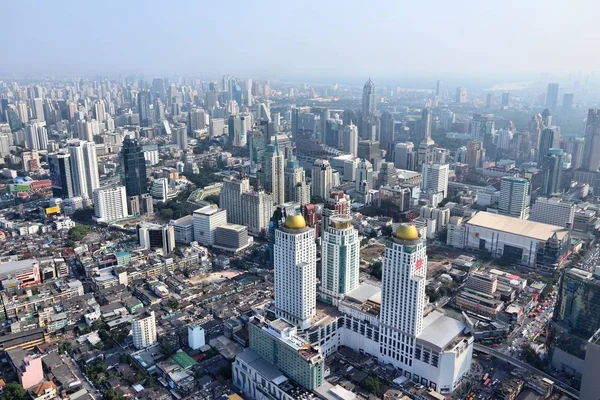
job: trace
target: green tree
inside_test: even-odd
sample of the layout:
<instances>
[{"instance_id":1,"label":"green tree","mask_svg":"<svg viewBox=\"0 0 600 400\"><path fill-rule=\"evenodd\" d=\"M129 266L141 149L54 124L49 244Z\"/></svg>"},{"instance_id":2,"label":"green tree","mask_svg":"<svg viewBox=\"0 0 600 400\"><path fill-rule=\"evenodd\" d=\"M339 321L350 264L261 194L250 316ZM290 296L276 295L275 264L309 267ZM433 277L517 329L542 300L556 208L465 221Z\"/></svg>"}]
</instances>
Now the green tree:
<instances>
[{"instance_id":1,"label":"green tree","mask_svg":"<svg viewBox=\"0 0 600 400\"><path fill-rule=\"evenodd\" d=\"M214 204L219 205L219 203L220 197L217 195L211 195L207 196L203 199L209 202Z\"/></svg>"},{"instance_id":2,"label":"green tree","mask_svg":"<svg viewBox=\"0 0 600 400\"><path fill-rule=\"evenodd\" d=\"M371 264L371 275L375 277L380 280L382 279L382 262L378 261Z\"/></svg>"},{"instance_id":3,"label":"green tree","mask_svg":"<svg viewBox=\"0 0 600 400\"><path fill-rule=\"evenodd\" d=\"M172 219L174 214L173 210L169 208L165 208L160 210L160 216L165 219Z\"/></svg>"},{"instance_id":4,"label":"green tree","mask_svg":"<svg viewBox=\"0 0 600 400\"><path fill-rule=\"evenodd\" d=\"M366 390L370 393L378 397L380 396L380 383L379 379L375 377L370 376L366 378L361 382L361 387Z\"/></svg>"},{"instance_id":5,"label":"green tree","mask_svg":"<svg viewBox=\"0 0 600 400\"><path fill-rule=\"evenodd\" d=\"M0 400L20 400L25 398L26 392L20 384L15 382L10 383L6 384L0 396Z\"/></svg>"}]
</instances>

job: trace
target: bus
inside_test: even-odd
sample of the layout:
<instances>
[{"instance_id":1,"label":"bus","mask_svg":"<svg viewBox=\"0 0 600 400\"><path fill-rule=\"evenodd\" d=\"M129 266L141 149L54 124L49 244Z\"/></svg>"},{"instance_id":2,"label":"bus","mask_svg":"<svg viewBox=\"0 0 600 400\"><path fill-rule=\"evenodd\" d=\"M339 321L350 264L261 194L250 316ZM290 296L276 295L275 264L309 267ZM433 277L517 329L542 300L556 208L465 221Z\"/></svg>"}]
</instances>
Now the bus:
<instances>
[{"instance_id":1,"label":"bus","mask_svg":"<svg viewBox=\"0 0 600 400\"><path fill-rule=\"evenodd\" d=\"M491 381L490 377L489 379L488 377L483 383L483 384L485 387L489 386L489 385Z\"/></svg>"}]
</instances>

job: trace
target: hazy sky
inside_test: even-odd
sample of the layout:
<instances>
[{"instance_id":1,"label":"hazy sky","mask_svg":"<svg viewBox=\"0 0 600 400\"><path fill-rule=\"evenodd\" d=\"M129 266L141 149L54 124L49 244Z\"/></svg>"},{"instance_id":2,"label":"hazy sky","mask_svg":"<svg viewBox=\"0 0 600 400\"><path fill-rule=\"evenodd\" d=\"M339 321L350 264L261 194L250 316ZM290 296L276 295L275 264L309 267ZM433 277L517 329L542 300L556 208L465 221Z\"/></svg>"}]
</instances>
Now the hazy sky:
<instances>
[{"instance_id":1,"label":"hazy sky","mask_svg":"<svg viewBox=\"0 0 600 400\"><path fill-rule=\"evenodd\" d=\"M344 79L369 76L397 80L409 76L431 77L448 75L469 76L536 77L542 72L558 73L596 70L600 64L600 28L597 21L600 14L600 0L469 0L301 1L221 0L217 1L149 0L51 1L1 0L3 41L0 50L0 72L87 74L143 73L150 74L192 73L207 76L233 74L260 77Z\"/></svg>"}]
</instances>

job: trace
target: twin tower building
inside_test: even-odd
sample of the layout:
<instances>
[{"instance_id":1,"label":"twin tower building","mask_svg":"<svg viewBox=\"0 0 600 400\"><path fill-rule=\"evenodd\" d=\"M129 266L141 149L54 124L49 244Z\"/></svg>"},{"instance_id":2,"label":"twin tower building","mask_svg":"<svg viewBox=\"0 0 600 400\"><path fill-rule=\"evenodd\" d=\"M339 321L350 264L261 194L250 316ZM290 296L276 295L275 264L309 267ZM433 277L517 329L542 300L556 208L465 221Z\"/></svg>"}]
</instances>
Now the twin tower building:
<instances>
[{"instance_id":1,"label":"twin tower building","mask_svg":"<svg viewBox=\"0 0 600 400\"><path fill-rule=\"evenodd\" d=\"M344 215L330 216L322 238L320 274L317 274L317 253L315 229L308 226L301 215L287 216L284 225L275 231L274 258L275 297L273 315L252 317L249 326L250 348L239 354L233 366L233 382L251 398L260 398L259 393L266 391L276 398L286 398L286 386L282 380L272 381L260 370L267 364L281 371L289 384L297 384L309 391L320 393L326 397L331 385L324 379L326 375L324 359L343 345L372 356L379 362L391 365L396 369L400 380L410 379L442 393L451 393L459 387L471 364L473 340L466 323L446 316L441 312L428 307L425 291L427 267L426 243L413 225L401 224L396 231L386 242L383 260L381 285L368 281L360 282L360 239L350 217Z\"/></svg>"}]
</instances>

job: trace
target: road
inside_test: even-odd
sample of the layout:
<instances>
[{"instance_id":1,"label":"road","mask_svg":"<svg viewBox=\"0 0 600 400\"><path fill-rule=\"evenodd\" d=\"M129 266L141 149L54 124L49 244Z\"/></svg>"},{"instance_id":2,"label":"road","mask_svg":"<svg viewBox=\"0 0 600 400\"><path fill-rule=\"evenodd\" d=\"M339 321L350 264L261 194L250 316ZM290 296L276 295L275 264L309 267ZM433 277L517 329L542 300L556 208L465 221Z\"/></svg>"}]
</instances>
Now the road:
<instances>
[{"instance_id":1,"label":"road","mask_svg":"<svg viewBox=\"0 0 600 400\"><path fill-rule=\"evenodd\" d=\"M483 345L476 343L474 345L474 350L484 353L509 363L517 367L528 371L533 374L539 375L551 380L555 383L555 386L565 393L578 399L579 397L579 391L560 381L548 374L510 356Z\"/></svg>"}]
</instances>

